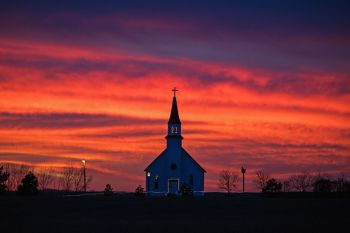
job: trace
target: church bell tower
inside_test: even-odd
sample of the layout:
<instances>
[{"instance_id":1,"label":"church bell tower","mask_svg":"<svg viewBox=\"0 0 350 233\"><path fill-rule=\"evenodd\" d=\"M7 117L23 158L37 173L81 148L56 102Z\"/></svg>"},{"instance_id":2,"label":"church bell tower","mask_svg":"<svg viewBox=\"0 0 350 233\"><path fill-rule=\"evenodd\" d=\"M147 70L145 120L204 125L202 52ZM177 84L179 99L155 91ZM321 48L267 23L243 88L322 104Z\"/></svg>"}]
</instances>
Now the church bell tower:
<instances>
[{"instance_id":1,"label":"church bell tower","mask_svg":"<svg viewBox=\"0 0 350 233\"><path fill-rule=\"evenodd\" d=\"M167 141L167 147L180 147L180 149L182 145L182 141L183 137L181 135L181 122L179 116L177 104L176 95L176 91L178 91L175 87L172 91L174 92L174 96L173 96L171 112L170 117L168 123L168 132L166 137Z\"/></svg>"}]
</instances>

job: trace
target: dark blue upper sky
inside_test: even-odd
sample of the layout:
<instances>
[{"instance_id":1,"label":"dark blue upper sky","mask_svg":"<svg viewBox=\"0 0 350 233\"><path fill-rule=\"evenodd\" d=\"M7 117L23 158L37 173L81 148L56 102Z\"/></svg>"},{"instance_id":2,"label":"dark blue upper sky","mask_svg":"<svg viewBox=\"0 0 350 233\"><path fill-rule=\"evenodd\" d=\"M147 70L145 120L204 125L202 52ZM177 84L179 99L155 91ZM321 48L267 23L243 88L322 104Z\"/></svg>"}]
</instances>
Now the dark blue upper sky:
<instances>
[{"instance_id":1,"label":"dark blue upper sky","mask_svg":"<svg viewBox=\"0 0 350 233\"><path fill-rule=\"evenodd\" d=\"M187 58L243 67L281 72L310 71L339 73L346 76L350 71L350 1L157 1L11 1L0 3L0 37L22 39L40 42L61 43L73 46L79 45L110 51L124 51L137 54L148 54L159 57ZM109 69L116 64L96 64L80 63L71 69L89 69L95 67ZM342 79L338 84L340 93L348 90ZM49 66L59 61L48 60L37 64ZM286 75L282 82L288 82L295 79ZM9 57L4 63L20 62ZM137 64L152 69L152 64ZM213 77L202 76L203 81L213 79ZM163 66L164 69L178 69L178 67Z\"/></svg>"}]
</instances>

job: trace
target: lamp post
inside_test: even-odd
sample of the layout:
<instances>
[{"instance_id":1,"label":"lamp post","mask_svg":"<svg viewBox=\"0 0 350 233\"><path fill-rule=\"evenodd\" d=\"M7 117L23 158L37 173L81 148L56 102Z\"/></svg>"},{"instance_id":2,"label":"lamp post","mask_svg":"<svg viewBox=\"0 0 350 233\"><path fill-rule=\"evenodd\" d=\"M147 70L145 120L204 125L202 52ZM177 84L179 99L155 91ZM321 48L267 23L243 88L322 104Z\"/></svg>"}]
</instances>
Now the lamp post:
<instances>
[{"instance_id":1,"label":"lamp post","mask_svg":"<svg viewBox=\"0 0 350 233\"><path fill-rule=\"evenodd\" d=\"M245 190L245 177L246 167L245 169L242 165L241 170L243 177L243 194Z\"/></svg>"},{"instance_id":2,"label":"lamp post","mask_svg":"<svg viewBox=\"0 0 350 233\"><path fill-rule=\"evenodd\" d=\"M84 181L84 192L86 192L86 160L82 160L83 165L83 169Z\"/></svg>"}]
</instances>

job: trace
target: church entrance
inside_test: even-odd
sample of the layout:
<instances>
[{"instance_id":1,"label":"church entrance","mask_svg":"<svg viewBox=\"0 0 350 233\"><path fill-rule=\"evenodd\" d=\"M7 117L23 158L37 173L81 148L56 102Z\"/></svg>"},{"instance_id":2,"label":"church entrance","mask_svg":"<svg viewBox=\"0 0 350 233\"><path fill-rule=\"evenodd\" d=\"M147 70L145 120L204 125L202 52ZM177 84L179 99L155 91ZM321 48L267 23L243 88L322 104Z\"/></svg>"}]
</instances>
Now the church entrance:
<instances>
[{"instance_id":1,"label":"church entrance","mask_svg":"<svg viewBox=\"0 0 350 233\"><path fill-rule=\"evenodd\" d=\"M168 194L176 195L178 194L179 184L179 180L177 179L169 179L168 182Z\"/></svg>"}]
</instances>

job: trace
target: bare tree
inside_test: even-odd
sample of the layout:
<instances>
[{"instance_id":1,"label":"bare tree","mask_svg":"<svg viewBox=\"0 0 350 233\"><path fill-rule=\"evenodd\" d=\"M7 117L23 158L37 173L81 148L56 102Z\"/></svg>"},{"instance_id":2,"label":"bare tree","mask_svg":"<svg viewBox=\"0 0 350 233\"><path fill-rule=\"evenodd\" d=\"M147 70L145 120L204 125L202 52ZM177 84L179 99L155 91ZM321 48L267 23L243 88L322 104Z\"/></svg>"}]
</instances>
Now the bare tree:
<instances>
[{"instance_id":1,"label":"bare tree","mask_svg":"<svg viewBox=\"0 0 350 233\"><path fill-rule=\"evenodd\" d=\"M86 190L92 182L93 178L93 176L91 175L87 177L86 184Z\"/></svg>"},{"instance_id":2,"label":"bare tree","mask_svg":"<svg viewBox=\"0 0 350 233\"><path fill-rule=\"evenodd\" d=\"M303 192L310 191L314 182L314 177L307 172L302 172L302 173L295 175L290 176L288 179L290 186L294 191Z\"/></svg>"},{"instance_id":3,"label":"bare tree","mask_svg":"<svg viewBox=\"0 0 350 233\"><path fill-rule=\"evenodd\" d=\"M55 171L51 168L46 168L37 172L36 174L38 181L39 189L43 191L49 187L54 181L54 179Z\"/></svg>"},{"instance_id":4,"label":"bare tree","mask_svg":"<svg viewBox=\"0 0 350 233\"><path fill-rule=\"evenodd\" d=\"M283 192L290 192L291 191L290 182L288 180L284 180L283 183Z\"/></svg>"},{"instance_id":5,"label":"bare tree","mask_svg":"<svg viewBox=\"0 0 350 233\"><path fill-rule=\"evenodd\" d=\"M238 175L233 172L229 170L224 170L220 172L218 180L218 187L221 189L226 190L229 195L233 190L237 189L236 188L236 186L238 179Z\"/></svg>"},{"instance_id":6,"label":"bare tree","mask_svg":"<svg viewBox=\"0 0 350 233\"><path fill-rule=\"evenodd\" d=\"M337 178L336 183L337 184L336 187L336 191L339 192L344 192L345 188L344 188L346 184L349 181L347 181L344 173L340 173Z\"/></svg>"},{"instance_id":7,"label":"bare tree","mask_svg":"<svg viewBox=\"0 0 350 233\"><path fill-rule=\"evenodd\" d=\"M73 176L73 180L74 188L75 192L79 192L83 190L84 185L83 182L84 184L83 177L83 169L75 168L74 169Z\"/></svg>"},{"instance_id":8,"label":"bare tree","mask_svg":"<svg viewBox=\"0 0 350 233\"><path fill-rule=\"evenodd\" d=\"M62 187L64 191L68 192L72 190L72 188L74 181L74 174L75 170L73 166L68 166L70 167L65 167L62 172L60 178L60 182Z\"/></svg>"},{"instance_id":9,"label":"bare tree","mask_svg":"<svg viewBox=\"0 0 350 233\"><path fill-rule=\"evenodd\" d=\"M62 190L63 189L62 186L61 177L61 173L57 172L59 173L56 172L56 176L54 178L53 185L54 189L58 191L58 190Z\"/></svg>"},{"instance_id":10,"label":"bare tree","mask_svg":"<svg viewBox=\"0 0 350 233\"><path fill-rule=\"evenodd\" d=\"M256 178L257 179L253 180L253 182L258 189L262 191L263 191L264 187L266 186L267 182L270 178L269 174L265 173L265 172L261 170L256 172Z\"/></svg>"},{"instance_id":11,"label":"bare tree","mask_svg":"<svg viewBox=\"0 0 350 233\"><path fill-rule=\"evenodd\" d=\"M70 166L63 169L60 179L60 184L65 191L70 192L68 191L80 192L83 190L84 184L83 173L83 169L81 168L76 168L72 166ZM86 182L86 183L87 188L88 186L92 181L92 176L88 176Z\"/></svg>"}]
</instances>

